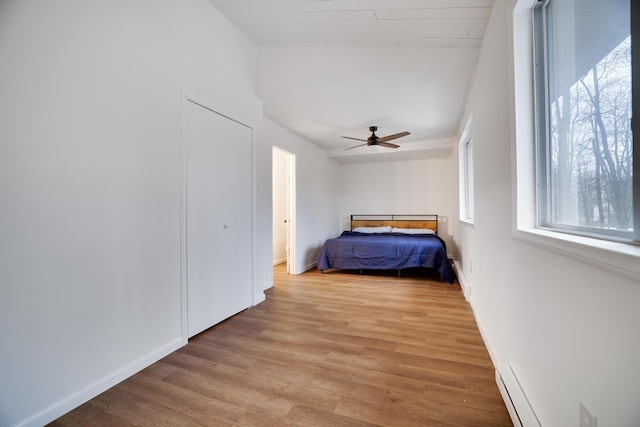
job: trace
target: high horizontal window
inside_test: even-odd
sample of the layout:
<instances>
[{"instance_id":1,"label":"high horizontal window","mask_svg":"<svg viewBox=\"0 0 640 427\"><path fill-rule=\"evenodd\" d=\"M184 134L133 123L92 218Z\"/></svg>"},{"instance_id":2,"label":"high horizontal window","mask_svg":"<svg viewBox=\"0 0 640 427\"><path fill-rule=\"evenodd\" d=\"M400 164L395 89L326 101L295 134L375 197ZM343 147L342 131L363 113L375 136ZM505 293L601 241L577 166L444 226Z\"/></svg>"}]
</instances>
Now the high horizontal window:
<instances>
[{"instance_id":1,"label":"high horizontal window","mask_svg":"<svg viewBox=\"0 0 640 427\"><path fill-rule=\"evenodd\" d=\"M538 2L534 9L535 81L537 148L537 203L538 226L558 231L628 241L640 241L637 226L640 202L640 196L633 197L640 190L633 172L639 161L634 160L634 139L632 129L633 107L638 104L638 90L632 90L632 80L637 78L636 58L632 55L632 35L637 31L638 19L632 20L632 0L548 0Z\"/></svg>"}]
</instances>

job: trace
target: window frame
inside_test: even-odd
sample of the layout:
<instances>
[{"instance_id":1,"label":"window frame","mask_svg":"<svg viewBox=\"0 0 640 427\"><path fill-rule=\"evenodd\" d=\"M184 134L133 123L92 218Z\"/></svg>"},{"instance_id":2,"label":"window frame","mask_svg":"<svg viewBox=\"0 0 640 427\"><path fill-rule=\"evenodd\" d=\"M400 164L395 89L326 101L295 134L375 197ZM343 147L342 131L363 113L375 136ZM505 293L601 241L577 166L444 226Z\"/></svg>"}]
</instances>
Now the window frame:
<instances>
[{"instance_id":1,"label":"window frame","mask_svg":"<svg viewBox=\"0 0 640 427\"><path fill-rule=\"evenodd\" d=\"M534 112L536 193L535 210L536 227L543 230L593 238L636 244L640 243L640 173L634 173L632 183L633 205L633 231L628 232L611 229L554 223L551 219L549 198L552 197L549 180L551 163L549 154L550 144L548 83L550 79L548 68L548 34L546 8L554 0L539 0L533 2L532 21L533 94ZM640 134L638 130L640 97L638 96L640 67L640 57L638 43L632 43L632 121L633 171L639 171L640 162L638 144L635 137ZM640 40L639 34L640 7L635 0L630 0L630 33L632 39Z\"/></svg>"},{"instance_id":2,"label":"window frame","mask_svg":"<svg viewBox=\"0 0 640 427\"><path fill-rule=\"evenodd\" d=\"M533 7L538 0L516 0L511 13L508 63L509 67L513 108L509 109L512 135L515 144L512 173L513 193L512 238L553 255L563 256L585 265L604 270L630 280L640 283L640 244L611 241L541 229L537 225L536 190L536 158L535 145L536 131L534 118L535 90L534 86L533 23ZM633 110L636 121L632 125L635 135L639 134L640 115L637 102ZM638 70L637 62L640 58L640 43L632 44L632 54L635 58L634 70ZM634 147L634 170L640 170L640 155L637 143ZM632 19L640 23L640 4L632 6ZM632 77L633 89L634 93L640 89L637 72ZM639 229L640 213L634 212L635 228ZM640 188L639 182L640 174L635 174L634 179L635 189ZM635 27L632 31L632 38L640 38Z\"/></svg>"},{"instance_id":3,"label":"window frame","mask_svg":"<svg viewBox=\"0 0 640 427\"><path fill-rule=\"evenodd\" d=\"M460 197L459 204L459 219L464 222L474 224L474 179L473 156L473 141L471 129L472 120L469 118L463 132L458 145L459 169L459 193Z\"/></svg>"}]
</instances>

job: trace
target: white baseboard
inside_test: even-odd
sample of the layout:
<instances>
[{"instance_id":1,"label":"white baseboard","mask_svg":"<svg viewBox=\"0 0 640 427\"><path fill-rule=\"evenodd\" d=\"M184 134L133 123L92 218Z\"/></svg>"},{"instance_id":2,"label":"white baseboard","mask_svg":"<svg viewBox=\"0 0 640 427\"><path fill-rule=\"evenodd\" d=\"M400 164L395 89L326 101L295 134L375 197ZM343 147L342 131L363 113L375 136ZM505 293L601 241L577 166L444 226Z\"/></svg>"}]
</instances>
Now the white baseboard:
<instances>
[{"instance_id":1,"label":"white baseboard","mask_svg":"<svg viewBox=\"0 0 640 427\"><path fill-rule=\"evenodd\" d=\"M285 263L287 261L286 257L284 258L278 259L273 261L273 266L280 265L278 264Z\"/></svg>"},{"instance_id":2,"label":"white baseboard","mask_svg":"<svg viewBox=\"0 0 640 427\"><path fill-rule=\"evenodd\" d=\"M454 260L453 266L455 271L466 301L468 302L472 310L479 331L489 355L495 370L496 383L498 387L513 423L517 427L523 427L517 415L517 412L510 398L497 367L498 365L497 359L484 331L481 323L478 317L474 306L471 300L471 291L472 287L459 262Z\"/></svg>"},{"instance_id":3,"label":"white baseboard","mask_svg":"<svg viewBox=\"0 0 640 427\"><path fill-rule=\"evenodd\" d=\"M317 262L314 262L310 264L307 264L304 268L303 272L309 271L309 270L317 268Z\"/></svg>"},{"instance_id":4,"label":"white baseboard","mask_svg":"<svg viewBox=\"0 0 640 427\"><path fill-rule=\"evenodd\" d=\"M266 296L264 292L264 290L268 289L274 285L270 284L272 285L270 286L257 294L255 294L252 303L253 303L252 306L255 306L266 300Z\"/></svg>"},{"instance_id":5,"label":"white baseboard","mask_svg":"<svg viewBox=\"0 0 640 427\"><path fill-rule=\"evenodd\" d=\"M472 310L478 328L495 370L496 383L498 387L514 425L518 427L540 427L541 425L527 397L524 388L510 364L500 364L488 339L471 298L472 285L458 262L454 260L454 267L464 295Z\"/></svg>"},{"instance_id":6,"label":"white baseboard","mask_svg":"<svg viewBox=\"0 0 640 427\"><path fill-rule=\"evenodd\" d=\"M14 427L37 427L45 425L51 422L93 398L145 368L149 366L183 346L185 343L182 337L179 337L167 344L136 360L111 374L54 403L48 407L33 415L17 423Z\"/></svg>"}]
</instances>

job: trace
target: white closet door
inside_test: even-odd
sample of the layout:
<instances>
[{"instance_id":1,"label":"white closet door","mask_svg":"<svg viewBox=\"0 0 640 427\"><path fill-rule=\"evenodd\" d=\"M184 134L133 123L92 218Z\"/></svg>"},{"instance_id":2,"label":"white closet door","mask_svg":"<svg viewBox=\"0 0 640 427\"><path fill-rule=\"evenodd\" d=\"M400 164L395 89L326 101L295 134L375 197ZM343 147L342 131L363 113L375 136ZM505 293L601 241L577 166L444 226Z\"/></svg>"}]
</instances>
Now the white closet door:
<instances>
[{"instance_id":1,"label":"white closet door","mask_svg":"<svg viewBox=\"0 0 640 427\"><path fill-rule=\"evenodd\" d=\"M235 314L251 305L252 280L252 132L250 128L190 101L187 106L186 227L187 233L186 240L188 335L190 337Z\"/></svg>"}]
</instances>

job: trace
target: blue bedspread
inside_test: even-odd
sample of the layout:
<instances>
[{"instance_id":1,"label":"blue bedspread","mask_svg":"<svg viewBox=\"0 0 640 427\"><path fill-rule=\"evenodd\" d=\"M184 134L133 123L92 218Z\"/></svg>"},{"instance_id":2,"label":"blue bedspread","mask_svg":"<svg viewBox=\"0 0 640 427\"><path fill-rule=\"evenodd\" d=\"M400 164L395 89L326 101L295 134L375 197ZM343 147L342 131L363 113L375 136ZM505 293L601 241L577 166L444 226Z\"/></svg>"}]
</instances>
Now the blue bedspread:
<instances>
[{"instance_id":1,"label":"blue bedspread","mask_svg":"<svg viewBox=\"0 0 640 427\"><path fill-rule=\"evenodd\" d=\"M447 257L445 242L439 236L426 234L412 235L397 233L378 233L372 234L344 231L340 236L326 241L319 255L317 263L318 270L335 269L341 269L398 270L416 267L433 268L439 271L443 280L452 283L455 279L455 275Z\"/></svg>"}]
</instances>

